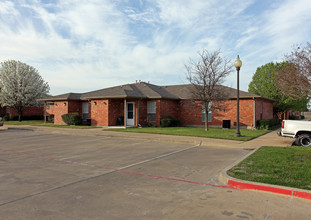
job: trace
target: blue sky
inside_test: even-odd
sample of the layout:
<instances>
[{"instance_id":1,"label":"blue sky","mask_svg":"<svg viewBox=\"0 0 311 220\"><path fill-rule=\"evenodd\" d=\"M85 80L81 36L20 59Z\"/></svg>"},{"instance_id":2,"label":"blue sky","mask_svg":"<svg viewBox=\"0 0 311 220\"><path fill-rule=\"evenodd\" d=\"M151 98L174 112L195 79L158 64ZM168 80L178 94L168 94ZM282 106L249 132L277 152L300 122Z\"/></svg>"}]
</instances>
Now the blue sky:
<instances>
[{"instance_id":1,"label":"blue sky","mask_svg":"<svg viewBox=\"0 0 311 220\"><path fill-rule=\"evenodd\" d=\"M205 49L212 51L220 49L224 57L234 60L238 54L243 62L240 74L240 88L246 91L254 73L258 67L272 61L282 61L284 55L290 52L295 44L304 44L310 40L311 32L311 4L310 0L179 0L58 0L20 0L12 1L0 0L0 61L11 59L20 60L38 69L44 80L48 82L51 88L50 93L53 95L70 92L84 92L129 83L134 83L137 79L159 85L171 85L188 83L185 76L186 71L184 65L188 63L190 57L196 59L198 51ZM236 88L236 72L234 71L223 84L232 87Z\"/></svg>"}]
</instances>

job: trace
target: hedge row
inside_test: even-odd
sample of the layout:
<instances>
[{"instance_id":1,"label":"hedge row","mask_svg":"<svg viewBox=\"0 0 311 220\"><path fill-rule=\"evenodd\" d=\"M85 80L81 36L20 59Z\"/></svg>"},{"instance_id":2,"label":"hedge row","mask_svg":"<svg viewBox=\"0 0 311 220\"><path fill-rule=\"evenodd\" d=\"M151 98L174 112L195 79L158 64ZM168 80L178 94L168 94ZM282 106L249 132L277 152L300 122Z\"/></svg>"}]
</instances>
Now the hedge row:
<instances>
[{"instance_id":1,"label":"hedge row","mask_svg":"<svg viewBox=\"0 0 311 220\"><path fill-rule=\"evenodd\" d=\"M292 120L301 120L305 119L305 116L301 115L303 116L291 116L293 115L289 116L289 119Z\"/></svg>"},{"instance_id":2,"label":"hedge row","mask_svg":"<svg viewBox=\"0 0 311 220\"><path fill-rule=\"evenodd\" d=\"M257 123L257 129L265 129L272 130L277 128L281 126L282 120L280 119L266 119L262 120L258 120Z\"/></svg>"},{"instance_id":3,"label":"hedge row","mask_svg":"<svg viewBox=\"0 0 311 220\"><path fill-rule=\"evenodd\" d=\"M54 114L52 114L48 116L47 121L50 123L54 123Z\"/></svg>"},{"instance_id":4,"label":"hedge row","mask_svg":"<svg viewBox=\"0 0 311 220\"><path fill-rule=\"evenodd\" d=\"M22 118L20 119L25 120L43 120L44 118L44 116L40 115L34 115L32 116L22 116ZM11 118L7 115L3 115L5 116L2 116L4 121L18 121L18 116L12 116Z\"/></svg>"}]
</instances>

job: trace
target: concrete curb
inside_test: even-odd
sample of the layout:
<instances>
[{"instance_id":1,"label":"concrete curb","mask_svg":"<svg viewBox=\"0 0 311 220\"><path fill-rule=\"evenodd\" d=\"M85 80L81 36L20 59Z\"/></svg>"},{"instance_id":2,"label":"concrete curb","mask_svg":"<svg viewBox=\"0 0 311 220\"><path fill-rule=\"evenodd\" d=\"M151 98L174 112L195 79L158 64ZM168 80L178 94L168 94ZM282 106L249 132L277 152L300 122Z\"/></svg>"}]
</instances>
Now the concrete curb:
<instances>
[{"instance_id":1,"label":"concrete curb","mask_svg":"<svg viewBox=\"0 0 311 220\"><path fill-rule=\"evenodd\" d=\"M246 190L255 190L274 193L290 196L295 197L306 199L310 199L311 201L311 190L306 190L295 188L290 187L280 186L269 184L260 183L237 179L228 175L227 172L229 170L248 157L262 147L257 147L256 149L235 162L231 165L226 168L219 174L218 179L222 184L227 185L233 188L233 189Z\"/></svg>"},{"instance_id":2,"label":"concrete curb","mask_svg":"<svg viewBox=\"0 0 311 220\"><path fill-rule=\"evenodd\" d=\"M103 131L102 128L96 129L84 129L86 130L77 129L59 128L24 125L24 126L20 125L16 126L12 125L6 125L10 129L20 129L31 130L37 132L47 132L57 134L85 135L90 136L106 137L115 138L137 139L142 140L149 140L161 142L177 143L184 144L191 144L195 145L216 147L235 148L249 148L242 145L245 141L232 140L218 139L199 137L182 136L170 135L159 134L139 133L132 133L112 131ZM254 147L251 147L252 150Z\"/></svg>"}]
</instances>

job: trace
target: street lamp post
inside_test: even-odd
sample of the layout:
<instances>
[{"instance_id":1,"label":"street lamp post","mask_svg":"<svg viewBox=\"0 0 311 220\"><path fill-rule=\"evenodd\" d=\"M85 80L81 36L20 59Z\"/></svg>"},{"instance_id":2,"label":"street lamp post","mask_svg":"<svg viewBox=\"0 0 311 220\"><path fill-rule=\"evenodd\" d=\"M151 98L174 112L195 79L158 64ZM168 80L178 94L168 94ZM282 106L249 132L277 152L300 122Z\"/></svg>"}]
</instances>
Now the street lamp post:
<instances>
[{"instance_id":1,"label":"street lamp post","mask_svg":"<svg viewBox=\"0 0 311 220\"><path fill-rule=\"evenodd\" d=\"M236 132L234 136L237 137L241 137L241 135L239 127L239 72L242 65L242 61L240 59L238 54L236 61L235 59L234 66L236 67L237 73L237 123Z\"/></svg>"}]
</instances>

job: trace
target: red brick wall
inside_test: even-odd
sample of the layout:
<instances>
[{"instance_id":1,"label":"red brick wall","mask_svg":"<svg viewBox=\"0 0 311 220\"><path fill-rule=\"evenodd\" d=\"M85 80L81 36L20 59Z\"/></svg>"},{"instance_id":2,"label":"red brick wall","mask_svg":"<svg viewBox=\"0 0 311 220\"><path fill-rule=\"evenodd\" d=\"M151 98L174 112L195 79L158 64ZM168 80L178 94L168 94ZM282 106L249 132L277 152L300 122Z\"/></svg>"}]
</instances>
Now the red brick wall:
<instances>
[{"instance_id":1,"label":"red brick wall","mask_svg":"<svg viewBox=\"0 0 311 220\"><path fill-rule=\"evenodd\" d=\"M150 101L155 101L156 103L156 121L154 122L148 122L156 125L160 125L160 121L163 117L170 116L175 117L173 118L178 118L178 101L174 100L163 100L159 99L157 100L140 100L139 103L139 121L138 123L142 125L146 125L148 123L147 118L147 102ZM137 100L135 103L137 109Z\"/></svg>"},{"instance_id":2,"label":"red brick wall","mask_svg":"<svg viewBox=\"0 0 311 220\"><path fill-rule=\"evenodd\" d=\"M250 126L248 127L254 126L254 100L252 99L240 99L239 104L240 105L239 112L239 118L240 126ZM231 127L236 126L237 118L237 100L228 100L227 102L226 100L224 119L227 119L231 120Z\"/></svg>"},{"instance_id":3,"label":"red brick wall","mask_svg":"<svg viewBox=\"0 0 311 220\"><path fill-rule=\"evenodd\" d=\"M117 118L121 117L122 115L124 118L124 99L110 99L108 109L109 109L108 114L108 126L113 126L117 125ZM134 102L135 104L135 125L139 124L143 125L147 124L147 100L146 100L127 99L127 102Z\"/></svg>"},{"instance_id":4,"label":"red brick wall","mask_svg":"<svg viewBox=\"0 0 311 220\"><path fill-rule=\"evenodd\" d=\"M76 112L80 114L82 118L82 101L70 100L68 101L55 101L54 104L47 105L46 108L46 114L47 116L52 115L54 115L54 124L66 124L63 121L61 116L68 113L72 113Z\"/></svg>"},{"instance_id":5,"label":"red brick wall","mask_svg":"<svg viewBox=\"0 0 311 220\"><path fill-rule=\"evenodd\" d=\"M118 118L122 116L124 117L124 99L110 99L109 102L108 111L109 109L108 116L108 126L113 126L117 125L117 118Z\"/></svg>"},{"instance_id":6,"label":"red brick wall","mask_svg":"<svg viewBox=\"0 0 311 220\"><path fill-rule=\"evenodd\" d=\"M94 126L108 126L108 108L110 100L106 99L99 99L97 100L91 100L90 105L89 118L91 118L91 125ZM96 101L96 105L95 103Z\"/></svg>"},{"instance_id":7,"label":"red brick wall","mask_svg":"<svg viewBox=\"0 0 311 220\"><path fill-rule=\"evenodd\" d=\"M185 100L181 100L180 102L179 100L178 117L182 125L204 125L204 122L202 122L202 106L200 102L198 101Z\"/></svg>"},{"instance_id":8,"label":"red brick wall","mask_svg":"<svg viewBox=\"0 0 311 220\"><path fill-rule=\"evenodd\" d=\"M143 125L143 126L147 124L148 123L147 118L147 100L140 100L139 103L139 120L138 124Z\"/></svg>"},{"instance_id":9,"label":"red brick wall","mask_svg":"<svg viewBox=\"0 0 311 220\"><path fill-rule=\"evenodd\" d=\"M156 101L156 125L160 125L161 118L168 116L180 119L182 125L197 125L202 126L205 124L202 120L202 107L200 101L182 100L178 101L174 100L160 100L153 100ZM89 118L91 118L91 125L96 126L113 126L117 124L117 118L124 115L124 99L99 99L90 101L89 108ZM254 126L254 122L260 119L260 107L262 102L263 109L262 118L265 119L269 119L273 118L273 102L265 99L240 99L240 126ZM236 126L236 100L229 100L224 102L220 108L212 112L212 120L208 125L222 126L223 119L227 119L231 121L231 127ZM54 123L57 124L64 124L61 118L61 115L71 112L79 112L82 116L82 102L78 101L56 101L47 111L47 115L51 114L55 114ZM140 100L130 99L126 102L135 102L135 125L141 124L144 125L147 123L147 100ZM256 100L256 117L254 120L254 104Z\"/></svg>"},{"instance_id":10,"label":"red brick wall","mask_svg":"<svg viewBox=\"0 0 311 220\"><path fill-rule=\"evenodd\" d=\"M68 101L56 101L55 100L54 105L49 105L48 110L46 107L46 114L49 115L54 115L54 124L66 124L63 121L61 116L68 113Z\"/></svg>"},{"instance_id":11,"label":"red brick wall","mask_svg":"<svg viewBox=\"0 0 311 220\"><path fill-rule=\"evenodd\" d=\"M76 112L80 114L82 118L82 102L80 101L74 101L72 100L68 102L68 113L74 113Z\"/></svg>"},{"instance_id":12,"label":"red brick wall","mask_svg":"<svg viewBox=\"0 0 311 220\"><path fill-rule=\"evenodd\" d=\"M46 113L47 116L55 114L54 113L54 104L46 104L46 109L45 107Z\"/></svg>"},{"instance_id":13,"label":"red brick wall","mask_svg":"<svg viewBox=\"0 0 311 220\"><path fill-rule=\"evenodd\" d=\"M6 115L6 107L0 107L0 115L2 116Z\"/></svg>"},{"instance_id":14,"label":"red brick wall","mask_svg":"<svg viewBox=\"0 0 311 220\"><path fill-rule=\"evenodd\" d=\"M179 108L178 101L174 100L159 100L159 109L158 106L158 102L157 105L157 112L160 112L160 115L158 119L157 117L157 125L160 125L160 120L165 117L170 116L172 116L174 118L178 118L178 110Z\"/></svg>"},{"instance_id":15,"label":"red brick wall","mask_svg":"<svg viewBox=\"0 0 311 220\"><path fill-rule=\"evenodd\" d=\"M23 116L43 116L44 112L44 107L37 107L36 106L32 107L26 108L24 112L23 111Z\"/></svg>"},{"instance_id":16,"label":"red brick wall","mask_svg":"<svg viewBox=\"0 0 311 220\"><path fill-rule=\"evenodd\" d=\"M160 125L160 121L162 117L171 116L176 118L178 117L177 110L177 101L171 100L153 100L151 101L156 101L156 120L155 125ZM124 99L110 99L109 102L108 126L112 126L116 125L117 118L121 116L124 116ZM145 125L148 123L147 120L147 101L149 100L144 100L128 99L127 102L134 102L135 104L135 124L138 125L138 124Z\"/></svg>"},{"instance_id":17,"label":"red brick wall","mask_svg":"<svg viewBox=\"0 0 311 220\"><path fill-rule=\"evenodd\" d=\"M204 122L202 120L202 107L199 101L183 100L179 102L179 117L182 125L204 125ZM221 126L224 119L231 120L231 127L236 126L237 110L237 100L228 100L220 104L221 103L216 104L219 108L212 111L212 120L209 125ZM253 116L254 112L254 100L250 99L240 99L240 126L251 126L254 124L254 120Z\"/></svg>"},{"instance_id":18,"label":"red brick wall","mask_svg":"<svg viewBox=\"0 0 311 220\"><path fill-rule=\"evenodd\" d=\"M255 100L256 104L256 111L255 115L256 119L256 123L257 125L257 121L261 119L260 116L262 111L262 119L272 119L273 117L273 102L265 99L257 99ZM261 107L262 105L262 109L261 111Z\"/></svg>"},{"instance_id":19,"label":"red brick wall","mask_svg":"<svg viewBox=\"0 0 311 220\"><path fill-rule=\"evenodd\" d=\"M43 116L44 112L44 107L40 107L34 106L33 107L29 107L24 110L23 115L24 116ZM12 108L10 108L10 110L9 117L18 116L18 113ZM1 116L2 114L5 115L6 113L6 107L3 107L0 114Z\"/></svg>"}]
</instances>

